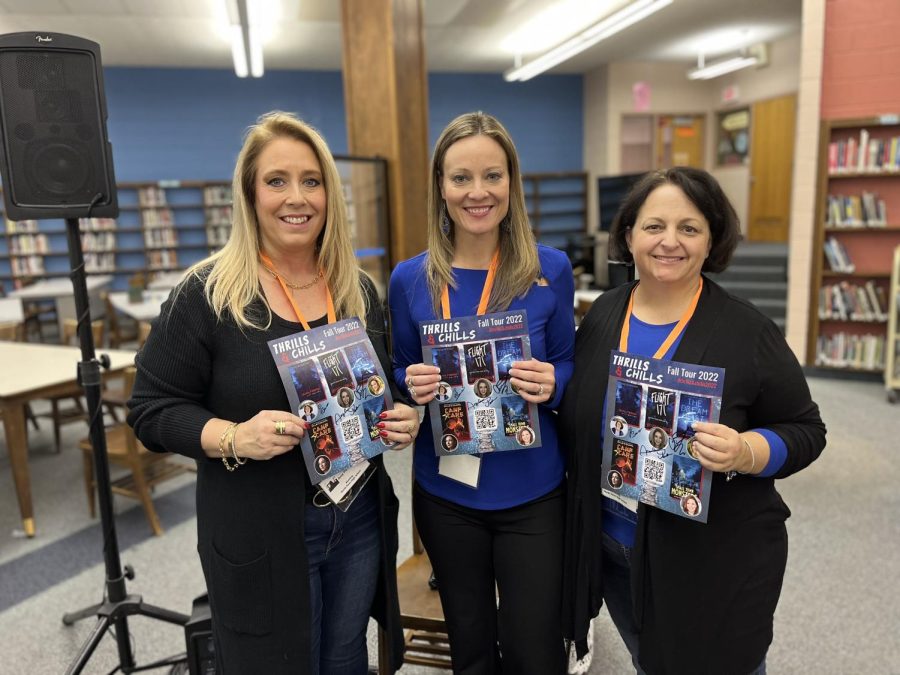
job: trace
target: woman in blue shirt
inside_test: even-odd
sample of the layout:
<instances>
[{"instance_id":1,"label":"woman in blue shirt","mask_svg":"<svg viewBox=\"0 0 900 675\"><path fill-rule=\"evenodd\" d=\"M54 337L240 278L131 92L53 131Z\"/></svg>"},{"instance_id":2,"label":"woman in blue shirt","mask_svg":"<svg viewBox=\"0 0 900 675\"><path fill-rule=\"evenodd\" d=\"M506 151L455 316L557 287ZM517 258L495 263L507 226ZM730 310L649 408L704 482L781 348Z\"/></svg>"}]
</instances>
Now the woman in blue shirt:
<instances>
[{"instance_id":1,"label":"woman in blue shirt","mask_svg":"<svg viewBox=\"0 0 900 675\"><path fill-rule=\"evenodd\" d=\"M571 375L574 343L573 274L567 258L560 251L536 244L527 216L517 154L509 134L493 116L478 112L459 116L444 129L436 145L431 167L428 201L428 251L400 264L392 274L389 293L393 335L395 380L421 406L433 401L441 382L439 367L423 364L418 322L524 308L527 313L532 359L512 363L510 382L523 399L538 406L542 446L478 455L437 458L427 414L415 450L414 516L435 572L448 628L454 673L499 673L501 651L503 672L546 675L565 672L565 650L560 624L562 551L564 520L564 460L558 444L554 412Z\"/></svg>"}]
</instances>

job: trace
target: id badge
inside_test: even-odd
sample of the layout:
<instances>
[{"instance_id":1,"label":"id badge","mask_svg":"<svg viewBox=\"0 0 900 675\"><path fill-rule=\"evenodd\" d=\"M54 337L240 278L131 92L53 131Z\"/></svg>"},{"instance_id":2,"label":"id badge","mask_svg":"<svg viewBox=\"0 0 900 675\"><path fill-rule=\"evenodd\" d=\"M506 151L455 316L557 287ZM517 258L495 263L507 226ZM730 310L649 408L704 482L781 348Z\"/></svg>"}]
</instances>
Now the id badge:
<instances>
[{"instance_id":1,"label":"id badge","mask_svg":"<svg viewBox=\"0 0 900 675\"><path fill-rule=\"evenodd\" d=\"M318 487L339 509L346 512L376 470L376 465L366 460L364 462L354 465L350 468L320 483Z\"/></svg>"},{"instance_id":2,"label":"id badge","mask_svg":"<svg viewBox=\"0 0 900 675\"><path fill-rule=\"evenodd\" d=\"M438 474L477 490L479 484L481 459L478 455L468 455L440 456L439 461Z\"/></svg>"}]
</instances>

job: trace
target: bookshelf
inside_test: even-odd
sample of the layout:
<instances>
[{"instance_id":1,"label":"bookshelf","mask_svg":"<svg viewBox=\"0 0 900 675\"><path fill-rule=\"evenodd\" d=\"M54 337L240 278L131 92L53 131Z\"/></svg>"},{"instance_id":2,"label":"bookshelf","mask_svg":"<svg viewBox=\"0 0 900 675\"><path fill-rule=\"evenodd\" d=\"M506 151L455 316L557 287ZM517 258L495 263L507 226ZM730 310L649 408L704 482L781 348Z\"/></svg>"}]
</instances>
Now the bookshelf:
<instances>
[{"instance_id":1,"label":"bookshelf","mask_svg":"<svg viewBox=\"0 0 900 675\"><path fill-rule=\"evenodd\" d=\"M889 305L888 310L889 316L887 337L886 354L885 384L887 391L888 402L895 403L900 399L900 338L898 334L900 318L900 246L894 252L892 269Z\"/></svg>"},{"instance_id":2,"label":"bookshelf","mask_svg":"<svg viewBox=\"0 0 900 675\"><path fill-rule=\"evenodd\" d=\"M890 282L895 247L900 246L900 115L884 115L876 117L832 120L823 120L821 128L815 223L815 254L812 267L809 341L807 347L807 364L825 370L865 373L883 373L886 361L886 334L891 313Z\"/></svg>"},{"instance_id":3,"label":"bookshelf","mask_svg":"<svg viewBox=\"0 0 900 675\"><path fill-rule=\"evenodd\" d=\"M566 251L571 237L579 238L587 233L587 201L588 179L586 172L559 172L557 173L539 173L523 174L522 178L527 210L535 236L539 242Z\"/></svg>"}]
</instances>

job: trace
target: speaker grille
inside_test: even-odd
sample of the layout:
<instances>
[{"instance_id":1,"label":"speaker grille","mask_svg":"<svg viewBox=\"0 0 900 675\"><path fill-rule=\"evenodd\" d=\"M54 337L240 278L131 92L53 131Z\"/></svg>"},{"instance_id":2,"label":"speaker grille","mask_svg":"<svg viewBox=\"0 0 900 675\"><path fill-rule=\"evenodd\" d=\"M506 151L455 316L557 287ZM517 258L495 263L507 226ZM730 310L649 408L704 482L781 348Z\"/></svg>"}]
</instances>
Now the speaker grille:
<instances>
[{"instance_id":1,"label":"speaker grille","mask_svg":"<svg viewBox=\"0 0 900 675\"><path fill-rule=\"evenodd\" d=\"M85 143L91 139L105 138L93 55L87 52L21 50L11 49L0 52L0 97L2 101L2 131L9 161L8 189L13 202L17 205L59 207L89 205L97 193L108 199L114 190L106 170L105 149L102 143Z\"/></svg>"}]
</instances>

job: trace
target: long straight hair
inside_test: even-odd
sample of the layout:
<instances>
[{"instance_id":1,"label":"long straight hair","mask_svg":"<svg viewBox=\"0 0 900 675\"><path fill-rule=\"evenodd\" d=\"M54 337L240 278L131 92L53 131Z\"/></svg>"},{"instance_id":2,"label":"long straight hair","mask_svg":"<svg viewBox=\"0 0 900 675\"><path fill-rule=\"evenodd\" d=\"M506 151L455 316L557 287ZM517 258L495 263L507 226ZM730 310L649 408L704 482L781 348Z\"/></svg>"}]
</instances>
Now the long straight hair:
<instances>
[{"instance_id":1,"label":"long straight hair","mask_svg":"<svg viewBox=\"0 0 900 675\"><path fill-rule=\"evenodd\" d=\"M525 295L541 273L536 242L528 219L517 152L508 132L497 119L490 115L479 111L460 115L444 129L436 143L431 164L428 194L428 216L427 231L428 253L425 267L429 291L436 315L440 315L440 298L445 285L458 288L452 270L455 224L450 220L446 203L441 194L444 159L449 148L458 141L472 136L483 135L492 139L500 145L506 155L509 178L509 210L500 227L499 240L499 266L488 303L488 311L504 311L515 298ZM450 228L444 227L445 219Z\"/></svg>"},{"instance_id":2,"label":"long straight hair","mask_svg":"<svg viewBox=\"0 0 900 675\"><path fill-rule=\"evenodd\" d=\"M353 249L340 176L335 162L323 138L315 129L288 112L275 111L263 115L248 130L235 167L232 186L234 204L232 229L228 240L222 249L189 268L186 279L193 275L203 280L207 300L220 321L227 312L241 328L267 329L271 325L272 313L263 293L258 274L260 246L259 226L255 209L255 190L258 157L268 144L278 138L290 138L304 143L311 147L321 167L326 195L326 221L316 243L317 260L332 295L337 317L357 316L365 322L366 302L360 286L360 270ZM266 308L265 320L248 314L247 307L260 299Z\"/></svg>"}]
</instances>

